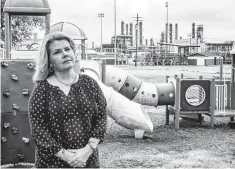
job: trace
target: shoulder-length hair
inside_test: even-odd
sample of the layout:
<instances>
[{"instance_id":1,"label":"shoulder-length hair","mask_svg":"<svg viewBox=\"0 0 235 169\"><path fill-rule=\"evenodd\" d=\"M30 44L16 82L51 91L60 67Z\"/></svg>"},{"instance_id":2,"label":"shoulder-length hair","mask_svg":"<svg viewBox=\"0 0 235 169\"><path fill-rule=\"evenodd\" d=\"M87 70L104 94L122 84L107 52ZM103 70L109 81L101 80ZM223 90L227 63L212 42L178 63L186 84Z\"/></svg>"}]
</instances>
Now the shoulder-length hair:
<instances>
[{"instance_id":1,"label":"shoulder-length hair","mask_svg":"<svg viewBox=\"0 0 235 169\"><path fill-rule=\"evenodd\" d=\"M36 70L33 76L33 82L38 82L44 80L50 76L52 75L49 71L50 64L49 57L49 45L56 40L67 40L75 54L76 47L75 49L75 42L68 36L65 33L61 32L51 32L45 36L39 48L38 56L36 58Z\"/></svg>"}]
</instances>

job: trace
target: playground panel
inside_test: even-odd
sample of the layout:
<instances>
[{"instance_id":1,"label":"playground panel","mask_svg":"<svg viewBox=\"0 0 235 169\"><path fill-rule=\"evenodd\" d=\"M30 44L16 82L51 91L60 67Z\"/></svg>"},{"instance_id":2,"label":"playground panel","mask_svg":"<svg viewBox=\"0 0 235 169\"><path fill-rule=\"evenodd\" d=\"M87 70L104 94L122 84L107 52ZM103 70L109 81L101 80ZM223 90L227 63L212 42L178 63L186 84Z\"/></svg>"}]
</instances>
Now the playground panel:
<instances>
[{"instance_id":1,"label":"playground panel","mask_svg":"<svg viewBox=\"0 0 235 169\"><path fill-rule=\"evenodd\" d=\"M185 80L185 79L181 81L180 104L181 111L209 111L210 99L210 81L208 80L195 80L189 79L191 80Z\"/></svg>"},{"instance_id":2,"label":"playground panel","mask_svg":"<svg viewBox=\"0 0 235 169\"><path fill-rule=\"evenodd\" d=\"M166 109L166 124L169 124L169 113L171 113L175 114L175 126L178 130L179 128L179 117L182 115L188 115L192 114L193 115L198 114L199 116L199 121L201 121L201 114L206 113L211 116L211 125L213 128L214 122L214 110L215 106L214 97L215 86L214 83L214 79L210 80L186 79L175 78L177 79L172 78L168 78L167 81L173 83L175 87L176 92L175 103L173 106L167 106Z\"/></svg>"}]
</instances>

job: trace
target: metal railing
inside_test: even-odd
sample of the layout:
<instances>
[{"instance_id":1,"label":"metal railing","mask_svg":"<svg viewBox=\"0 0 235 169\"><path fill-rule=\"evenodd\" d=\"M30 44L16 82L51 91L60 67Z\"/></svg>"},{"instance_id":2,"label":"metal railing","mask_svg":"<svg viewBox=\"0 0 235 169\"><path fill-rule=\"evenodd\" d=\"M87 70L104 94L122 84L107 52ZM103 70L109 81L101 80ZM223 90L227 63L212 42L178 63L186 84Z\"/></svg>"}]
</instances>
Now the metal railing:
<instances>
[{"instance_id":1,"label":"metal railing","mask_svg":"<svg viewBox=\"0 0 235 169\"><path fill-rule=\"evenodd\" d=\"M227 106L228 102L228 95L227 84L217 84L216 86L215 84L216 98L215 97L216 105L216 112L219 113L225 113L225 110L228 105Z\"/></svg>"}]
</instances>

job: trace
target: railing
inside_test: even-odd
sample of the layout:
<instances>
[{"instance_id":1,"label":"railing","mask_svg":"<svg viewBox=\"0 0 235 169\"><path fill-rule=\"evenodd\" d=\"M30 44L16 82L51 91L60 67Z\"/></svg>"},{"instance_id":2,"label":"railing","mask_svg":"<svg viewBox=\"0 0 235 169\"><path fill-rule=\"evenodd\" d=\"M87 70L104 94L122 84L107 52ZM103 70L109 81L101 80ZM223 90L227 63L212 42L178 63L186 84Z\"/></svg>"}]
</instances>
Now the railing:
<instances>
[{"instance_id":1,"label":"railing","mask_svg":"<svg viewBox=\"0 0 235 169\"><path fill-rule=\"evenodd\" d=\"M216 112L219 113L225 113L226 106L227 108L228 106L228 89L227 84L217 84L215 85L216 97Z\"/></svg>"}]
</instances>

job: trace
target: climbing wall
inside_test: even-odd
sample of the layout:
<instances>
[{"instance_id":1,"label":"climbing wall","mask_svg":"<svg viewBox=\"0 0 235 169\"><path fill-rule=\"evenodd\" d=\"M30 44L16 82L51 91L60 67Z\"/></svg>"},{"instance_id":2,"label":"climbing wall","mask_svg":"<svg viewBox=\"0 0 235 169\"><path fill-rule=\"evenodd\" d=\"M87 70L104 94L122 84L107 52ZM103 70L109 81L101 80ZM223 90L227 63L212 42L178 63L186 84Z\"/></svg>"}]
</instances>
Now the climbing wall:
<instances>
[{"instance_id":1,"label":"climbing wall","mask_svg":"<svg viewBox=\"0 0 235 169\"><path fill-rule=\"evenodd\" d=\"M35 62L32 60L1 60L1 109L1 164L16 163L22 162L33 163L35 160L35 153L34 151L35 145L30 134L29 124L28 117L28 103L29 97L33 89L32 76L35 70Z\"/></svg>"}]
</instances>

